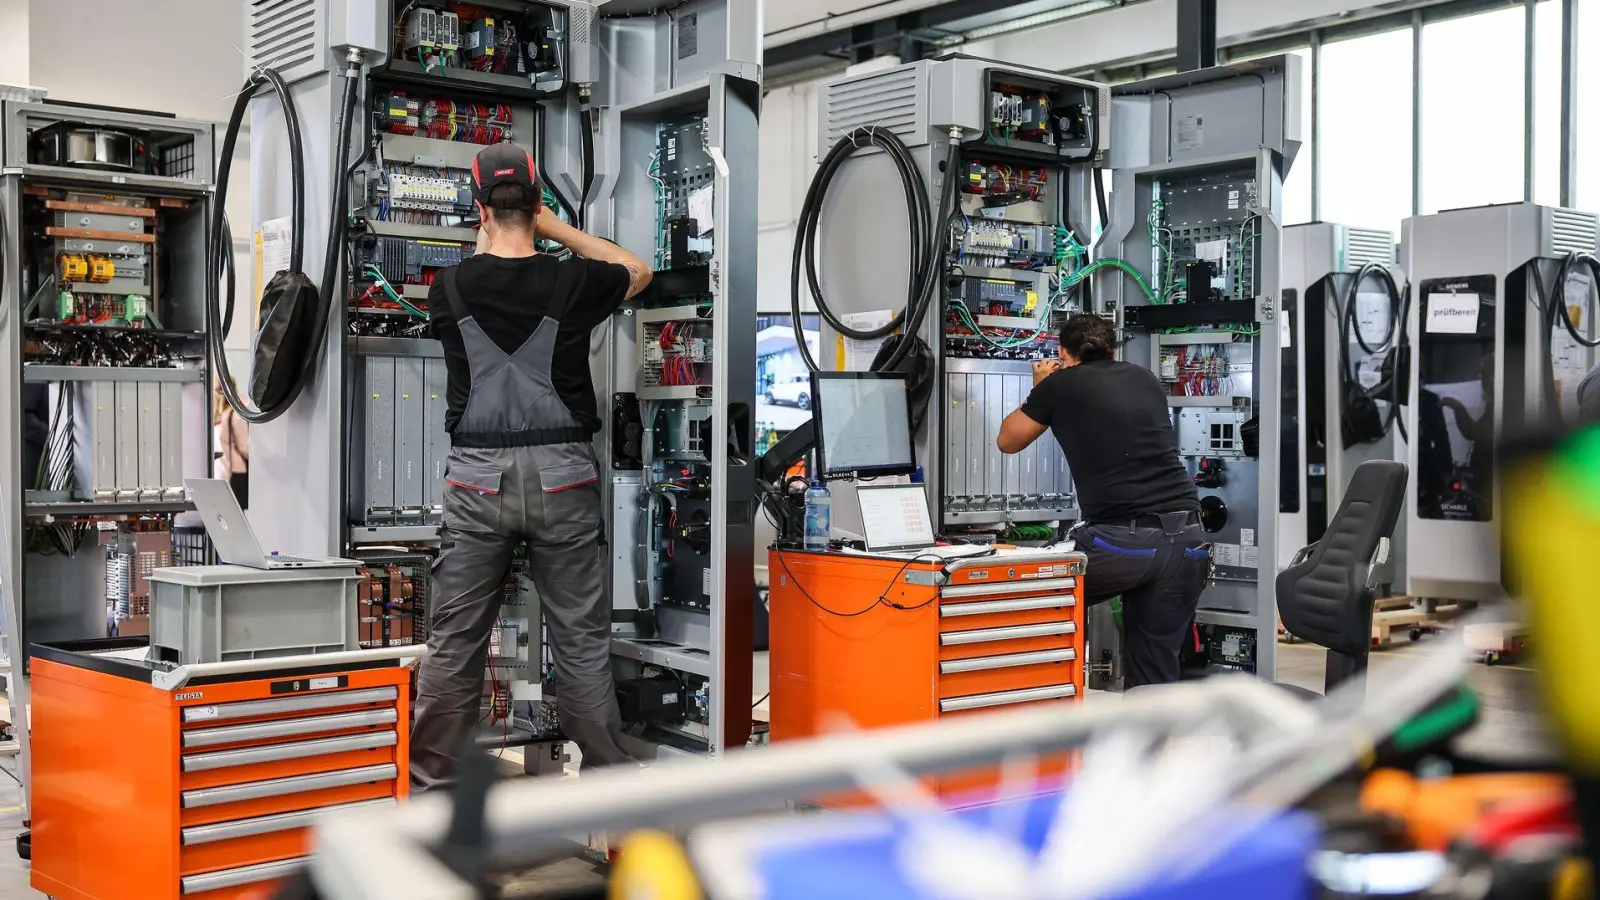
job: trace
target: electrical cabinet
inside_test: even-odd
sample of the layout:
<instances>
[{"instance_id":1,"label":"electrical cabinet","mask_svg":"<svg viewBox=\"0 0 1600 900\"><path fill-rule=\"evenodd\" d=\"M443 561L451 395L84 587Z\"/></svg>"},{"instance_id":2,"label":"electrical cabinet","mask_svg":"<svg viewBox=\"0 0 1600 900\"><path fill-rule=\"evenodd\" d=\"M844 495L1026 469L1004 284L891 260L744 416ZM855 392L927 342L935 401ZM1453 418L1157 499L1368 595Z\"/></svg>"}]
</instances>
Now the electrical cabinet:
<instances>
[{"instance_id":1,"label":"electrical cabinet","mask_svg":"<svg viewBox=\"0 0 1600 900\"><path fill-rule=\"evenodd\" d=\"M1407 324L1412 343L1407 458L1412 469L1405 514L1407 544L1405 594L1461 600L1493 600L1505 597L1499 536L1503 507L1495 475L1494 446L1501 437L1552 416L1575 419L1577 385L1595 362L1595 291L1587 271L1566 272L1561 261L1572 253L1594 253L1598 219L1591 213L1523 203L1450 211L1405 220L1403 228L1404 267L1411 277L1414 297Z\"/></svg>"},{"instance_id":2,"label":"electrical cabinet","mask_svg":"<svg viewBox=\"0 0 1600 900\"><path fill-rule=\"evenodd\" d=\"M1394 236L1390 232L1323 223L1290 226L1283 230L1283 313L1293 325L1292 338L1283 348L1283 396L1281 433L1279 568L1287 566L1302 547L1321 539L1357 466L1370 459L1405 460L1404 390L1408 346L1405 306L1410 296L1403 273L1397 271ZM1375 585L1395 585L1404 569L1404 522L1392 536L1389 560L1373 580Z\"/></svg>"},{"instance_id":3,"label":"electrical cabinet","mask_svg":"<svg viewBox=\"0 0 1600 900\"><path fill-rule=\"evenodd\" d=\"M533 154L544 205L568 223L626 246L657 269L656 284L591 336L591 370L604 423L595 439L607 508L618 680L679 678L694 699L682 716L628 722L638 739L697 753L743 745L749 733L752 485L741 474L752 460L757 146L760 64L759 8L753 0L691 0L666 12L629 0L497 0L489 4L415 3L393 0L316 0L298 5L247 6L253 64L276 65L291 82L306 134L338 134L340 59L349 47L365 50L349 172L307 171L306 228L324 234L334 179L348 174L351 217L343 292L317 381L283 418L255 430L253 475L282 486L249 511L264 544L307 555L344 554L380 564L394 554L437 553L449 440L446 360L428 328L429 294L437 274L474 254L479 214L471 196L472 160L485 145L512 140ZM524 571L509 578L494 637L484 693L485 743L547 738L546 657L536 595ZM290 213L280 109L274 97L262 96L252 104L255 233L271 237ZM274 36L307 25L327 45L303 57ZM308 241L305 268L318 271L320 249ZM613 439L648 424L644 438Z\"/></svg>"},{"instance_id":4,"label":"electrical cabinet","mask_svg":"<svg viewBox=\"0 0 1600 900\"><path fill-rule=\"evenodd\" d=\"M174 517L187 510L183 479L211 475L212 428L204 287L215 274L205 227L212 205L214 160L212 123L82 104L52 104L39 92L6 89L0 108L4 176L0 176L0 221L5 225L0 300L0 528L0 575L10 716L20 760L25 820L29 804L31 647L44 642L95 640L143 632L148 567L173 560Z\"/></svg>"},{"instance_id":5,"label":"electrical cabinet","mask_svg":"<svg viewBox=\"0 0 1600 900\"><path fill-rule=\"evenodd\" d=\"M1100 253L1129 262L1136 271L1110 274L1096 284L1097 312L1118 318L1125 338L1121 358L1149 365L1167 388L1182 455L1201 494L1201 522L1213 543L1213 570L1196 615L1197 638L1208 665L1250 671L1269 680L1275 674L1276 620L1275 583L1284 457L1277 451L1285 415L1284 350L1294 343L1294 324L1282 294L1280 210L1283 180L1299 148L1299 62L1293 57L1278 57L1121 85L1114 89L1111 139L1112 199ZM1090 611L1090 647L1116 643L1108 614ZM1115 683L1116 672L1096 673Z\"/></svg>"},{"instance_id":6,"label":"electrical cabinet","mask_svg":"<svg viewBox=\"0 0 1600 900\"><path fill-rule=\"evenodd\" d=\"M825 157L854 130L882 127L905 144L936 218L947 199L953 216L935 223L937 298L911 330L932 350L935 390L914 440L940 530L1031 541L1048 536L1054 523L1070 522L1078 514L1071 474L1055 441L1041 440L1025 454L1005 456L994 445L1000 422L1031 390L1031 362L1055 356L1059 320L1082 307L1093 268L1085 245L1092 239L1091 168L1109 145L1110 97L1102 85L987 60L948 56L838 80L824 86L819 107L819 155ZM865 369L872 360L871 344L841 338L840 324L887 321L905 296L909 247L905 192L886 154L852 153L842 159L817 216L822 225L805 248L814 260L825 305L820 367ZM833 522L847 530L859 530L851 485L834 487Z\"/></svg>"}]
</instances>

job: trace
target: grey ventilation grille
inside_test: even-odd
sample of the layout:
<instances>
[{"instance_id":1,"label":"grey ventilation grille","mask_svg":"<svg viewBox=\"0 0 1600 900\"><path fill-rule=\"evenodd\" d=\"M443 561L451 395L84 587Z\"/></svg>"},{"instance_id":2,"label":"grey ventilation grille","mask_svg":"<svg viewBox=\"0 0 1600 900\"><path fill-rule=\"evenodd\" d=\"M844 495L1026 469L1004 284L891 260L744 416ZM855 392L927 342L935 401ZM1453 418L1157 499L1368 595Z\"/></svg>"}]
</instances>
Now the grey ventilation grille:
<instances>
[{"instance_id":1,"label":"grey ventilation grille","mask_svg":"<svg viewBox=\"0 0 1600 900\"><path fill-rule=\"evenodd\" d=\"M252 67L273 68L288 82L319 73L325 68L325 61L323 24L325 19L324 0L251 0L249 7L249 56Z\"/></svg>"},{"instance_id":2,"label":"grey ventilation grille","mask_svg":"<svg viewBox=\"0 0 1600 900\"><path fill-rule=\"evenodd\" d=\"M1395 263L1395 246L1392 233L1387 231L1351 228L1347 232L1346 266L1353 269L1371 263L1382 265L1389 265Z\"/></svg>"},{"instance_id":3,"label":"grey ventilation grille","mask_svg":"<svg viewBox=\"0 0 1600 900\"><path fill-rule=\"evenodd\" d=\"M859 127L876 127L892 132L912 147L927 142L926 64L897 67L826 85L824 98L826 127L822 136L821 152L825 153L840 137Z\"/></svg>"},{"instance_id":4,"label":"grey ventilation grille","mask_svg":"<svg viewBox=\"0 0 1600 900\"><path fill-rule=\"evenodd\" d=\"M1597 234L1600 230L1596 215L1567 209L1552 209L1551 214L1551 250L1558 256L1573 252L1594 253L1596 248Z\"/></svg>"},{"instance_id":5,"label":"grey ventilation grille","mask_svg":"<svg viewBox=\"0 0 1600 900\"><path fill-rule=\"evenodd\" d=\"M572 42L579 43L590 43L594 11L594 7L586 2L575 2L568 5L569 19L568 28Z\"/></svg>"}]
</instances>

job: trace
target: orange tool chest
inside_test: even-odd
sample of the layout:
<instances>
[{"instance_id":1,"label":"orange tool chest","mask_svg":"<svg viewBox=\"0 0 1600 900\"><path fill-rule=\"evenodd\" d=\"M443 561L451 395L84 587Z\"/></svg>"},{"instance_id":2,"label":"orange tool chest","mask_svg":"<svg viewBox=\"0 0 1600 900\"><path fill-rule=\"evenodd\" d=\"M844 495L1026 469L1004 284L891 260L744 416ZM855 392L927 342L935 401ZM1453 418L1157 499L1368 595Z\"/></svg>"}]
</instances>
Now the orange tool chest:
<instances>
[{"instance_id":1,"label":"orange tool chest","mask_svg":"<svg viewBox=\"0 0 1600 900\"><path fill-rule=\"evenodd\" d=\"M1084 690L1083 598L1084 554L1072 552L1001 549L990 555L946 560L837 552L814 552L769 549L771 741L793 740L840 730L845 722L865 730L1035 704L1073 702ZM986 779L940 778L934 788L946 794L985 783Z\"/></svg>"},{"instance_id":2,"label":"orange tool chest","mask_svg":"<svg viewBox=\"0 0 1600 900\"><path fill-rule=\"evenodd\" d=\"M33 646L32 886L59 900L126 900L185 897L212 900L244 897L299 869L309 852L309 823L315 814L337 808L394 801L407 795L410 670L398 660L373 660L329 664L313 656L285 657L267 670L196 677L176 689L160 688L160 667L132 657L142 641L114 640Z\"/></svg>"}]
</instances>

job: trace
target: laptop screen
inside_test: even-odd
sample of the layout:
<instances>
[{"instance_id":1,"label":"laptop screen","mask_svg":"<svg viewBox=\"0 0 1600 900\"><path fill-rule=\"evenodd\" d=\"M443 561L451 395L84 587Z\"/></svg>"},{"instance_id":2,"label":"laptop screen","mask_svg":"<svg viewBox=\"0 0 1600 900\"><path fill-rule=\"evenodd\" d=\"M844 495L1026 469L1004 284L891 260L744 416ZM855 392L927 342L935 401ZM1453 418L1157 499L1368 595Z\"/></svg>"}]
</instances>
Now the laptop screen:
<instances>
[{"instance_id":1,"label":"laptop screen","mask_svg":"<svg viewBox=\"0 0 1600 900\"><path fill-rule=\"evenodd\" d=\"M867 550L875 551L931 548L936 543L932 525L925 486L917 483L904 485L860 486L856 492L861 508L864 538Z\"/></svg>"}]
</instances>

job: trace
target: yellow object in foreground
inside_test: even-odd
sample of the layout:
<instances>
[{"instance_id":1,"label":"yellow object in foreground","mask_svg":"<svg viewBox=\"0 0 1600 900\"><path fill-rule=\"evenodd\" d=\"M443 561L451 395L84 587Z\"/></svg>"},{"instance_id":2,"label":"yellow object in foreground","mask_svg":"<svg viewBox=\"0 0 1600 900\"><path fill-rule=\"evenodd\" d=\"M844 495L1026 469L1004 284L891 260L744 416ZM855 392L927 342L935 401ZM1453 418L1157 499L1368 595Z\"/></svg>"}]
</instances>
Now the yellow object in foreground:
<instances>
[{"instance_id":1,"label":"yellow object in foreground","mask_svg":"<svg viewBox=\"0 0 1600 900\"><path fill-rule=\"evenodd\" d=\"M610 900L702 900L698 879L684 849L676 838L658 831L642 831L631 834L624 842L612 872L609 893Z\"/></svg>"},{"instance_id":2,"label":"yellow object in foreground","mask_svg":"<svg viewBox=\"0 0 1600 900\"><path fill-rule=\"evenodd\" d=\"M1516 582L1515 592L1525 600L1544 694L1557 733L1566 745L1575 768L1588 773L1600 773L1600 654L1594 651L1600 631L1600 581L1593 568L1600 545L1600 428L1589 428L1564 437L1549 453L1517 459L1508 466L1505 497L1507 508L1505 539Z\"/></svg>"}]
</instances>

